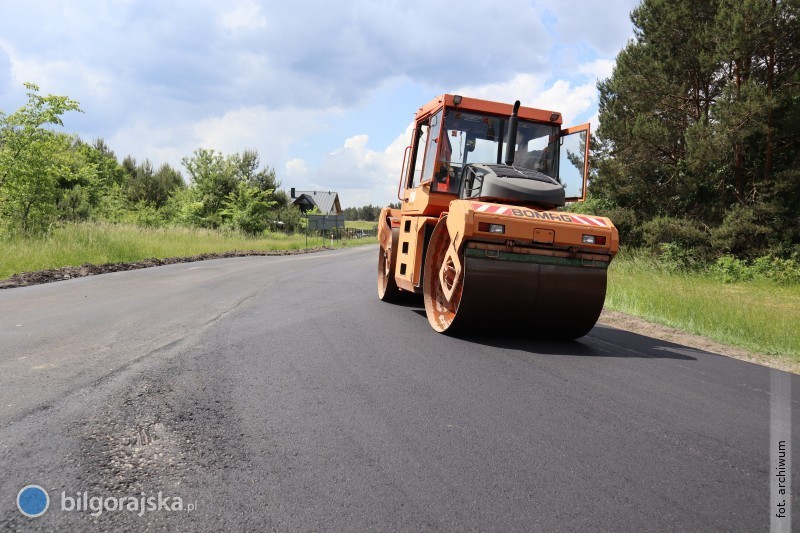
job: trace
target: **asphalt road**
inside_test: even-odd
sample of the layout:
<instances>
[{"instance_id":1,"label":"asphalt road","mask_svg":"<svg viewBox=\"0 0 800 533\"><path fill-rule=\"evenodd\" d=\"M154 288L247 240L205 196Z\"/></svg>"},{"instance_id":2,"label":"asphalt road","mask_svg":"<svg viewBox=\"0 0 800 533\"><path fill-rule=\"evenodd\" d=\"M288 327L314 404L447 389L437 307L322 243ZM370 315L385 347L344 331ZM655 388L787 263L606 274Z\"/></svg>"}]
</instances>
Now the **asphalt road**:
<instances>
[{"instance_id":1,"label":"asphalt road","mask_svg":"<svg viewBox=\"0 0 800 533\"><path fill-rule=\"evenodd\" d=\"M420 301L390 306L375 296L375 246L300 256L238 258L168 266L0 291L0 530L276 530L280 531L435 530L766 530L770 524L770 411L771 369L601 326L577 342L545 342L516 337L453 338L437 334L428 326ZM27 484L38 484L49 492L50 507L42 517L28 519L16 509L16 494ZM131 500L155 497L160 490L167 505L184 510L132 511ZM792 438L797 443L800 381L791 377ZM101 513L61 509L79 506L83 494L106 507Z\"/></svg>"}]
</instances>

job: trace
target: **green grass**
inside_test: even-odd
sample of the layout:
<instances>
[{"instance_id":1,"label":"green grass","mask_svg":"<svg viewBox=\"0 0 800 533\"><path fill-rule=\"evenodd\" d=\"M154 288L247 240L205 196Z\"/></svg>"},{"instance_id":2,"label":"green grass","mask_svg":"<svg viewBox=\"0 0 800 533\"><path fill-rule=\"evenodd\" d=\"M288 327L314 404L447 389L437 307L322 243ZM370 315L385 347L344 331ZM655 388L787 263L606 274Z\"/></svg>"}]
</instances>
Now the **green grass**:
<instances>
[{"instance_id":1,"label":"green grass","mask_svg":"<svg viewBox=\"0 0 800 533\"><path fill-rule=\"evenodd\" d=\"M171 228L142 228L134 226L88 223L63 226L45 237L35 238L8 238L0 241L0 279L5 279L16 273L50 269L66 266L78 266L85 263L97 264L138 261L147 258L161 258L191 256L199 254L240 250L287 250L302 249L306 247L306 236L276 233L256 238L237 233L179 227ZM368 244L377 242L375 238L363 238L346 241L334 241L334 247ZM322 247L322 238L308 238L308 248ZM331 246L331 240L325 239L325 246Z\"/></svg>"},{"instance_id":2,"label":"green grass","mask_svg":"<svg viewBox=\"0 0 800 533\"><path fill-rule=\"evenodd\" d=\"M800 363L800 285L782 285L766 280L732 283L724 283L708 273L675 271L665 268L654 259L639 254L621 254L612 264L609 270L609 284L606 302L606 308L642 317L647 320L708 337L722 343L742 347L751 351L779 356Z\"/></svg>"},{"instance_id":3,"label":"green grass","mask_svg":"<svg viewBox=\"0 0 800 533\"><path fill-rule=\"evenodd\" d=\"M368 221L364 221L358 220L360 221L345 221L345 228L351 228L365 230L371 230L377 227L377 222L373 221L372 222Z\"/></svg>"}]
</instances>

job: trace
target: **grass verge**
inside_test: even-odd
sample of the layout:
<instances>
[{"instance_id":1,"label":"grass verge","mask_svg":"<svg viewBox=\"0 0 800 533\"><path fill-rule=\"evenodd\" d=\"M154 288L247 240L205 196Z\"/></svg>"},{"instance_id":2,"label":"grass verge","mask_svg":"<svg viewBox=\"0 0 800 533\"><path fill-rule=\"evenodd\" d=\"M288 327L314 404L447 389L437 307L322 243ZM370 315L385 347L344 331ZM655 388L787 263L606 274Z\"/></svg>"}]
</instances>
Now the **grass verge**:
<instances>
[{"instance_id":1,"label":"grass verge","mask_svg":"<svg viewBox=\"0 0 800 533\"><path fill-rule=\"evenodd\" d=\"M345 227L348 228L358 229L365 230L374 230L377 226L377 222L373 221L372 222L368 221L364 221L358 220L360 221L345 221Z\"/></svg>"},{"instance_id":2,"label":"grass verge","mask_svg":"<svg viewBox=\"0 0 800 533\"><path fill-rule=\"evenodd\" d=\"M756 352L800 362L800 290L800 285L783 285L767 280L732 283L725 283L709 273L670 270L648 256L633 254L620 254L609 269L609 286L605 304L608 309L642 317L646 320L708 337L722 343L740 347Z\"/></svg>"},{"instance_id":3,"label":"grass verge","mask_svg":"<svg viewBox=\"0 0 800 533\"><path fill-rule=\"evenodd\" d=\"M307 243L304 235L269 234L261 237L249 237L239 233L181 227L165 228L144 228L133 226L96 223L83 223L64 226L56 229L47 236L36 238L13 238L0 241L0 279L5 279L16 273L52 269L67 266L78 266L86 263L97 264L124 262L133 262L149 258L187 257L200 254L240 250L292 250L324 246L322 239L309 237ZM333 241L333 247L351 246L378 242L374 238L363 238L346 241ZM326 238L324 245L330 247L331 240Z\"/></svg>"}]
</instances>

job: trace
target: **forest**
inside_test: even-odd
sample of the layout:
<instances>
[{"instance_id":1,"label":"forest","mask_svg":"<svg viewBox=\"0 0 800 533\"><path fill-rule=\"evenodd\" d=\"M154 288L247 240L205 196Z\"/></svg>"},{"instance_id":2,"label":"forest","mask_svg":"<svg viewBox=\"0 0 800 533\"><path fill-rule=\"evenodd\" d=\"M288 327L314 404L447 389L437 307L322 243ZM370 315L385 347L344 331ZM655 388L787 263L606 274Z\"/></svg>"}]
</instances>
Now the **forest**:
<instances>
[{"instance_id":1,"label":"forest","mask_svg":"<svg viewBox=\"0 0 800 533\"><path fill-rule=\"evenodd\" d=\"M764 256L797 260L800 249L800 27L799 2L771 0L711 0L707 1L645 0L630 14L635 36L617 56L612 76L599 82L599 126L593 139L591 182L586 210L609 216L620 230L621 242L630 247L644 247L687 263L729 257L748 259Z\"/></svg>"}]
</instances>

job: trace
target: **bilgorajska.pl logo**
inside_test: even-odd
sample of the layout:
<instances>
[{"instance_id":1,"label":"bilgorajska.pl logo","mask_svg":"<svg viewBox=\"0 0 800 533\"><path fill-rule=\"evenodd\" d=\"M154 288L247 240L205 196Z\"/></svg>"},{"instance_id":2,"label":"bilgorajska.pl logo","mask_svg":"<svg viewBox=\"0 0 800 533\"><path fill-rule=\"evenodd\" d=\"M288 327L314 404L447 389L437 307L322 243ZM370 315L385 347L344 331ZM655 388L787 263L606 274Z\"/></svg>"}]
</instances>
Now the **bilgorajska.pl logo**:
<instances>
[{"instance_id":1,"label":"bilgorajska.pl logo","mask_svg":"<svg viewBox=\"0 0 800 533\"><path fill-rule=\"evenodd\" d=\"M182 498L177 496L164 496L160 490L156 496L148 496L143 492L138 496L107 497L97 496L89 496L88 492L76 493L76 496L67 496L65 492L61 492L61 511L90 512L91 516L98 516L105 512L128 512L137 513L140 517L146 512L158 512L162 511L171 512L191 512L196 509L196 502L184 504Z\"/></svg>"}]
</instances>

